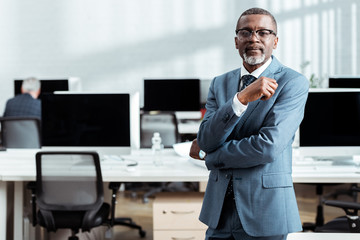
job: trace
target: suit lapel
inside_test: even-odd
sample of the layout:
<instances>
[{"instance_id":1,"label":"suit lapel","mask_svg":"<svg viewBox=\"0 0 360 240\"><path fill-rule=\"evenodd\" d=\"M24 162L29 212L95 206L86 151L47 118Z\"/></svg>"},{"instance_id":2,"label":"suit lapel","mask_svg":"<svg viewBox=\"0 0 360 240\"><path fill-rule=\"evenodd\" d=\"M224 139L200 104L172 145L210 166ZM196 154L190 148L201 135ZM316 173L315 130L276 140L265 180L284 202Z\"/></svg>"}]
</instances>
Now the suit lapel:
<instances>
[{"instance_id":1,"label":"suit lapel","mask_svg":"<svg viewBox=\"0 0 360 240\"><path fill-rule=\"evenodd\" d=\"M239 90L240 82L240 69L237 71L233 72L233 76L231 77L227 83L227 91L226 99L232 99Z\"/></svg>"},{"instance_id":2,"label":"suit lapel","mask_svg":"<svg viewBox=\"0 0 360 240\"><path fill-rule=\"evenodd\" d=\"M264 76L266 77L275 79L274 77L275 73L279 72L281 69L281 65L279 61L273 56L272 57L272 61L271 63L259 77Z\"/></svg>"},{"instance_id":3,"label":"suit lapel","mask_svg":"<svg viewBox=\"0 0 360 240\"><path fill-rule=\"evenodd\" d=\"M249 103L247 108L233 132L233 134L237 134L243 125L251 115L259 104L261 100L259 99L255 101ZM273 58L271 63L269 66L259 77L263 76L266 77L275 79L275 73L279 71L280 71L280 64L277 59L273 56ZM238 82L240 81L240 77L237 78L239 78ZM239 72L239 77L240 75L240 70ZM238 85L239 87L239 82Z\"/></svg>"}]
</instances>

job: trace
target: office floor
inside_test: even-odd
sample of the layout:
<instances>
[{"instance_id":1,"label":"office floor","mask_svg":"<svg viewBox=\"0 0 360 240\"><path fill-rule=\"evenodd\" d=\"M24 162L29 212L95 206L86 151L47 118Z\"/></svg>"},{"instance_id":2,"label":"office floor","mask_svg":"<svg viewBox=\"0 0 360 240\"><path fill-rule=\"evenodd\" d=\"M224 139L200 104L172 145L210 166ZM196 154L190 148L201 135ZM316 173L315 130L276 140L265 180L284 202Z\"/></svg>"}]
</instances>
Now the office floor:
<instances>
[{"instance_id":1,"label":"office floor","mask_svg":"<svg viewBox=\"0 0 360 240\"><path fill-rule=\"evenodd\" d=\"M153 240L153 234L152 230L153 226L152 213L152 206L154 198L149 198L149 203L143 203L141 197L141 193L135 198L128 192L121 192L118 196L116 211L116 217L131 217L134 222L142 227L146 232L146 238L141 238L137 229L132 229L128 227L122 226L115 226L113 230L113 239L139 240L140 239Z\"/></svg>"},{"instance_id":2,"label":"office floor","mask_svg":"<svg viewBox=\"0 0 360 240\"><path fill-rule=\"evenodd\" d=\"M116 210L117 216L122 216L131 217L137 224L141 225L146 232L146 238L140 238L138 231L127 227L117 226L114 229L114 234L113 239L118 239L137 240L142 239L151 240L153 239L152 226L152 207L153 199L150 199L149 203L143 204L139 194L137 198L131 198L129 193L123 192L119 195L117 208ZM315 186L306 184L295 184L295 187L301 219L302 222L313 222L315 218L315 213L318 200L317 196L315 194ZM325 222L343 214L343 210L325 206L324 208L325 218ZM331 187L326 187L324 191L327 192L332 191L337 188L345 188L349 185L338 185Z\"/></svg>"}]
</instances>

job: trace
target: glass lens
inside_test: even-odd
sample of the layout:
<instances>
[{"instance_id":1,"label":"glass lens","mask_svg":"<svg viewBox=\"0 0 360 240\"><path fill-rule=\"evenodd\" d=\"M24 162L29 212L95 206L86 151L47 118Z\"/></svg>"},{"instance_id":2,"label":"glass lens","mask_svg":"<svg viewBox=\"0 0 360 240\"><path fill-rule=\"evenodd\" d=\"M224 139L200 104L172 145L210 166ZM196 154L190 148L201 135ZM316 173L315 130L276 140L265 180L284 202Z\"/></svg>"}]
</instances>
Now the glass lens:
<instances>
[{"instance_id":1,"label":"glass lens","mask_svg":"<svg viewBox=\"0 0 360 240\"><path fill-rule=\"evenodd\" d=\"M243 39L246 39L251 38L251 37L253 33L254 32L257 38L263 40L268 40L270 36L272 33L272 31L267 29L261 29L256 31L252 31L245 29L239 29L238 32L238 36Z\"/></svg>"}]
</instances>

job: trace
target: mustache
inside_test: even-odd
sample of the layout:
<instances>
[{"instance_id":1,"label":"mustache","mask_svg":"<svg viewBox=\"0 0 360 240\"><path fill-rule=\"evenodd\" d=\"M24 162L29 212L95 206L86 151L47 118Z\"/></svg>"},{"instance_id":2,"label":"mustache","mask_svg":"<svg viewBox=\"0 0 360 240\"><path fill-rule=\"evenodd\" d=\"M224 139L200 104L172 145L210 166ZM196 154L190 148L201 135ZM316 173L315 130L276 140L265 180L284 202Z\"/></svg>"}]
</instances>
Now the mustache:
<instances>
[{"instance_id":1,"label":"mustache","mask_svg":"<svg viewBox=\"0 0 360 240\"><path fill-rule=\"evenodd\" d=\"M260 46L249 46L245 48L244 51L245 52L249 51L250 50L260 50L263 54L264 52L264 47Z\"/></svg>"}]
</instances>

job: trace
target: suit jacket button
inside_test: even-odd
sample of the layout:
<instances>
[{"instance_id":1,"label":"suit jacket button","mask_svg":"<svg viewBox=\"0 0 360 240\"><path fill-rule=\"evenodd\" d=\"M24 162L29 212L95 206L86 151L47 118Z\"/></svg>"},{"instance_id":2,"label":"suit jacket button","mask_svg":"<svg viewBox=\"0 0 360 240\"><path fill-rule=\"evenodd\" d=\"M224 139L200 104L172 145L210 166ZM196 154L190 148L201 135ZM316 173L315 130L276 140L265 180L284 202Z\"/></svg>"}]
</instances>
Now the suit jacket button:
<instances>
[{"instance_id":1,"label":"suit jacket button","mask_svg":"<svg viewBox=\"0 0 360 240\"><path fill-rule=\"evenodd\" d=\"M223 121L226 122L229 120L230 116L227 112L223 117Z\"/></svg>"}]
</instances>

